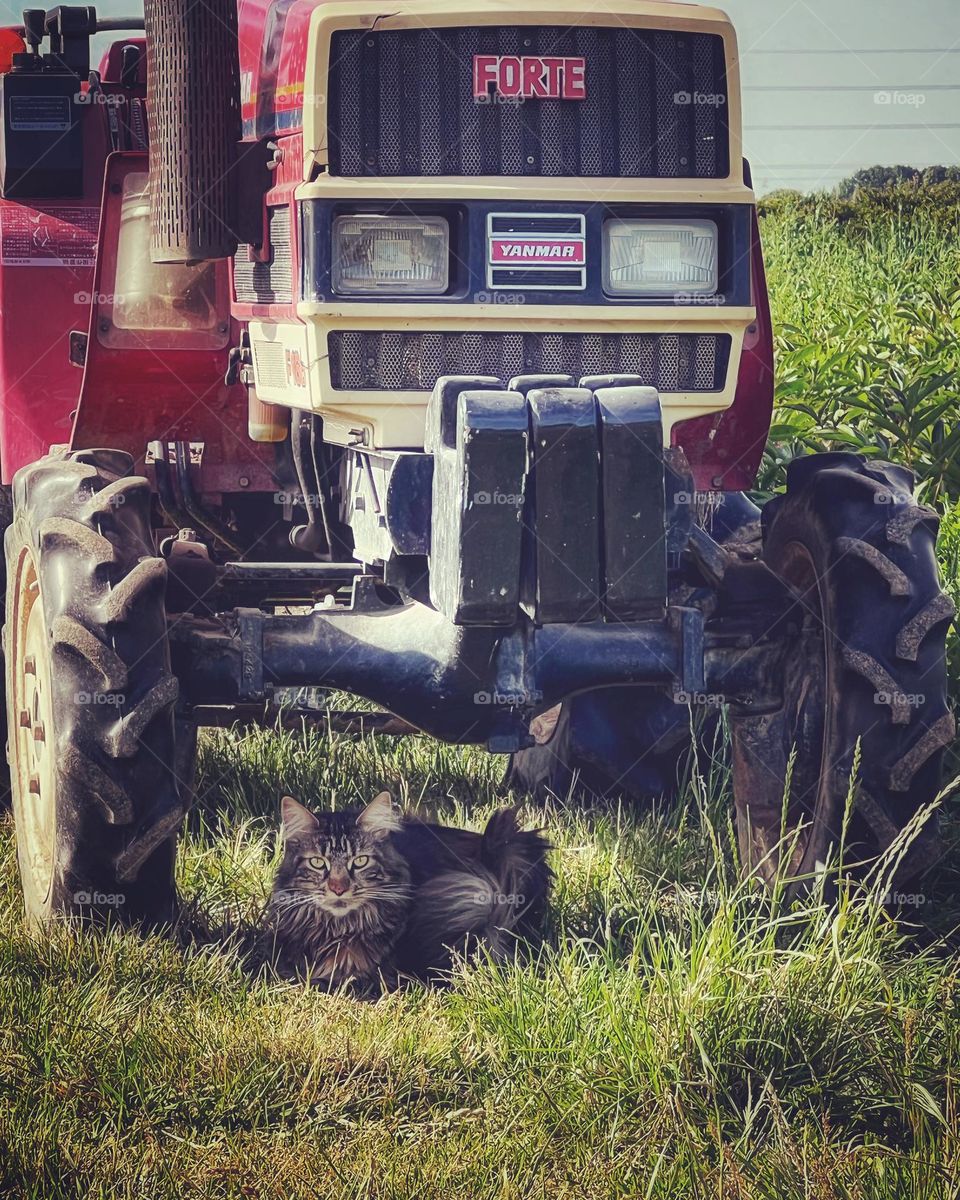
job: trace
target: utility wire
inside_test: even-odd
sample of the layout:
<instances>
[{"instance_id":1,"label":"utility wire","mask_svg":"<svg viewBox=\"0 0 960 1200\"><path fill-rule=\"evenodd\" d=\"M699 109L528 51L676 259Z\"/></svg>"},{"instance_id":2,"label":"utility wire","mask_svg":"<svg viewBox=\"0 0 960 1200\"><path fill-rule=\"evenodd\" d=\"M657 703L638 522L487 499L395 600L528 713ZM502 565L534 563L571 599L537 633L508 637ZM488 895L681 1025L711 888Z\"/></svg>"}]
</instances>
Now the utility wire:
<instances>
[{"instance_id":1,"label":"utility wire","mask_svg":"<svg viewBox=\"0 0 960 1200\"><path fill-rule=\"evenodd\" d=\"M866 169L863 162L847 163L810 163L802 162L765 164L758 164L754 159L753 170L808 170L812 172L820 170L855 170ZM890 164L881 164L869 163L867 167L876 165L889 166ZM912 169L923 171L926 167L918 166ZM950 165L937 163L932 165ZM894 165L905 165L907 164L891 164Z\"/></svg>"},{"instance_id":2,"label":"utility wire","mask_svg":"<svg viewBox=\"0 0 960 1200\"><path fill-rule=\"evenodd\" d=\"M751 133L771 131L795 131L818 132L822 131L923 130L943 130L960 129L960 123L899 123L868 124L786 124L745 126L745 130Z\"/></svg>"},{"instance_id":3,"label":"utility wire","mask_svg":"<svg viewBox=\"0 0 960 1200\"><path fill-rule=\"evenodd\" d=\"M793 85L749 85L743 88L744 91L761 92L915 92L960 90L960 83L942 83L940 84L922 84L910 85L906 84L888 85L867 84L857 85L809 85L805 84Z\"/></svg>"},{"instance_id":4,"label":"utility wire","mask_svg":"<svg viewBox=\"0 0 960 1200\"><path fill-rule=\"evenodd\" d=\"M891 47L883 48L856 49L850 48L836 49L832 48L826 49L807 48L795 49L751 49L744 52L750 55L855 55L878 54L960 54L960 46L945 48L923 48L903 49Z\"/></svg>"}]
</instances>

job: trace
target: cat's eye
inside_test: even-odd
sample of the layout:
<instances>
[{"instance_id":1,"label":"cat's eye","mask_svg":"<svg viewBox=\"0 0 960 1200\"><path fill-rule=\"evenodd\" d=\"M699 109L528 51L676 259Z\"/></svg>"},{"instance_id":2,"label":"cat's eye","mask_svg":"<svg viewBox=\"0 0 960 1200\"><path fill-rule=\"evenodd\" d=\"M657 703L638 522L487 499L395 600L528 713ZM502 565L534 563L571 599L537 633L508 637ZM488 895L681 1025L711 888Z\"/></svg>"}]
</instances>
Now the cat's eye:
<instances>
[{"instance_id":1,"label":"cat's eye","mask_svg":"<svg viewBox=\"0 0 960 1200\"><path fill-rule=\"evenodd\" d=\"M308 858L308 865L315 870L326 870L330 868L328 862L324 857L318 856L315 856Z\"/></svg>"},{"instance_id":2,"label":"cat's eye","mask_svg":"<svg viewBox=\"0 0 960 1200\"><path fill-rule=\"evenodd\" d=\"M369 863L369 855L358 855L353 858L351 862L351 868L363 868Z\"/></svg>"}]
</instances>

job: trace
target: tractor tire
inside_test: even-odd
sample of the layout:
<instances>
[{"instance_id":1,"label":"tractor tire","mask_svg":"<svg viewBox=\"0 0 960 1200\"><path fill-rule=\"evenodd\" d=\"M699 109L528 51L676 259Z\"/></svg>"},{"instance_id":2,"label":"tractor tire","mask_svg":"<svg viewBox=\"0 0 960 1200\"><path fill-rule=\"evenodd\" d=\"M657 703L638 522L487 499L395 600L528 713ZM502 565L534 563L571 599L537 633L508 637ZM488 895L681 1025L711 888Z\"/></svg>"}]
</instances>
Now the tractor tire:
<instances>
[{"instance_id":1,"label":"tractor tire","mask_svg":"<svg viewBox=\"0 0 960 1200\"><path fill-rule=\"evenodd\" d=\"M541 801L552 799L566 800L575 793L580 797L622 795L641 803L675 796L691 741L690 711L656 689L603 689L573 697L534 719L529 729L537 744L512 754L503 785Z\"/></svg>"},{"instance_id":2,"label":"tractor tire","mask_svg":"<svg viewBox=\"0 0 960 1200\"><path fill-rule=\"evenodd\" d=\"M164 600L167 564L154 554L149 481L131 474L132 457L109 449L49 455L14 476L14 519L5 536L7 575L6 622L4 630L7 704L10 720L8 744L19 867L28 919L41 925L61 916L155 926L169 923L175 914L174 866L176 837L185 812L175 772L174 706L179 688L170 668Z\"/></svg>"},{"instance_id":3,"label":"tractor tire","mask_svg":"<svg viewBox=\"0 0 960 1200\"><path fill-rule=\"evenodd\" d=\"M912 474L904 468L849 453L829 453L798 460L789 466L786 493L769 502L763 513L763 561L795 598L783 658L784 699L782 709L767 715L731 712L733 770L739 846L744 869L800 893L844 850L845 869L863 871L891 846L918 811L938 796L943 752L955 734L954 719L947 702L945 638L955 607L940 587L936 552L938 515L914 502ZM896 872L900 883L930 867L940 853L937 821L931 818L922 828ZM843 827L857 743L861 747L854 806L844 840Z\"/></svg>"}]
</instances>

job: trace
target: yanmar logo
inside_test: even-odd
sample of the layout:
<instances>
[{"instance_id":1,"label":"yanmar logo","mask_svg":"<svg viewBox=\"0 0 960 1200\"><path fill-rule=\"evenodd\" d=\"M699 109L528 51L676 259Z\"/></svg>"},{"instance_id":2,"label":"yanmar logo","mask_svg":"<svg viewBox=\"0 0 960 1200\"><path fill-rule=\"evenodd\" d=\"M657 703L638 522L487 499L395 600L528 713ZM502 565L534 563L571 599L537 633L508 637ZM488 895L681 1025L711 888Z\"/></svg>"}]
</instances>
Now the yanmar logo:
<instances>
[{"instance_id":1,"label":"yanmar logo","mask_svg":"<svg viewBox=\"0 0 960 1200\"><path fill-rule=\"evenodd\" d=\"M528 211L490 212L487 217L486 303L505 303L504 294L514 298L512 302L523 303L527 292L548 291L583 291L586 286L586 232L584 214L573 211L560 212Z\"/></svg>"},{"instance_id":2,"label":"yanmar logo","mask_svg":"<svg viewBox=\"0 0 960 1200\"><path fill-rule=\"evenodd\" d=\"M547 99L586 100L586 61L583 57L475 55L473 61L473 93L476 101L488 101L492 90L495 96L516 100Z\"/></svg>"},{"instance_id":3,"label":"yanmar logo","mask_svg":"<svg viewBox=\"0 0 960 1200\"><path fill-rule=\"evenodd\" d=\"M490 263L501 264L517 262L560 262L571 265L582 265L585 261L585 245L581 239L562 240L550 239L504 239L492 238L490 249Z\"/></svg>"}]
</instances>

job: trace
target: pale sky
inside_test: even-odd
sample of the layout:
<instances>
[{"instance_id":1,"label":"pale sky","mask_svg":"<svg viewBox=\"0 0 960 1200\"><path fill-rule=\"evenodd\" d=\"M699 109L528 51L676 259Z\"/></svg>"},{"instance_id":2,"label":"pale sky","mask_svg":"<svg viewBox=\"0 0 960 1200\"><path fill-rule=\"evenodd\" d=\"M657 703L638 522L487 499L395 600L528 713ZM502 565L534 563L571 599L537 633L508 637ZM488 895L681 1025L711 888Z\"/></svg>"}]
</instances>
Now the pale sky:
<instances>
[{"instance_id":1,"label":"pale sky","mask_svg":"<svg viewBox=\"0 0 960 1200\"><path fill-rule=\"evenodd\" d=\"M728 0L720 2L737 26L744 79L745 147L759 191L781 186L830 187L857 168L878 163L915 165L960 164L960 0ZM816 130L813 126L843 125L857 128ZM763 128L799 124L801 129Z\"/></svg>"},{"instance_id":2,"label":"pale sky","mask_svg":"<svg viewBox=\"0 0 960 1200\"><path fill-rule=\"evenodd\" d=\"M877 163L919 165L960 163L960 0L725 0L719 0L738 28L745 89L745 148L760 192L783 186L830 187L857 168ZM96 6L100 15L126 15L143 10L138 0L104 0ZM0 0L0 15L6 10L11 24L19 20L20 8ZM851 126L816 130L815 126ZM596 11L598 0L591 0L590 11Z\"/></svg>"}]
</instances>

